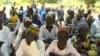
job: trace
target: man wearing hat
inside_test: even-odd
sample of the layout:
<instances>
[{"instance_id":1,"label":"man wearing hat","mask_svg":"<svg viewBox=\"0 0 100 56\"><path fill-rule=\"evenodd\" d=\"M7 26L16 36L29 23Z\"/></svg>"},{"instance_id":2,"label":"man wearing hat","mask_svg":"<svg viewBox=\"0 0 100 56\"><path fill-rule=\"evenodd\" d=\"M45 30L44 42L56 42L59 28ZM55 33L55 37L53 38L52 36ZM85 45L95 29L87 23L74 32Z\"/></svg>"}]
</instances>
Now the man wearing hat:
<instances>
[{"instance_id":1,"label":"man wearing hat","mask_svg":"<svg viewBox=\"0 0 100 56\"><path fill-rule=\"evenodd\" d=\"M80 54L84 56L84 55L89 56L96 56L97 55L97 51L95 43L93 40L94 39L92 39L88 36L89 28L88 24L84 21L80 22L79 21L78 28L78 34L77 35L72 37L71 42L73 45L77 50Z\"/></svg>"}]
</instances>

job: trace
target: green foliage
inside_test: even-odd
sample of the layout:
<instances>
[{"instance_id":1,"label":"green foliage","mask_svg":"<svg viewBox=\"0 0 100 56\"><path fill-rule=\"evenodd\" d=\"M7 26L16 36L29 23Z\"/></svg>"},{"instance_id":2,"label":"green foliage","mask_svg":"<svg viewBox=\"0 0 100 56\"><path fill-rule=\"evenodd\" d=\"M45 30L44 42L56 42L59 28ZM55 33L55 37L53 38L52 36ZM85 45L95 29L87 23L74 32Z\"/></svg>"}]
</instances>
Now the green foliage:
<instances>
[{"instance_id":1,"label":"green foliage","mask_svg":"<svg viewBox=\"0 0 100 56\"><path fill-rule=\"evenodd\" d=\"M61 0L38 0L38 2L43 3L57 3Z\"/></svg>"},{"instance_id":2,"label":"green foliage","mask_svg":"<svg viewBox=\"0 0 100 56\"><path fill-rule=\"evenodd\" d=\"M90 4L94 4L99 0L83 0L87 3L88 2L90 2Z\"/></svg>"},{"instance_id":3,"label":"green foliage","mask_svg":"<svg viewBox=\"0 0 100 56\"><path fill-rule=\"evenodd\" d=\"M92 4L95 4L97 0L90 0L91 5Z\"/></svg>"}]
</instances>

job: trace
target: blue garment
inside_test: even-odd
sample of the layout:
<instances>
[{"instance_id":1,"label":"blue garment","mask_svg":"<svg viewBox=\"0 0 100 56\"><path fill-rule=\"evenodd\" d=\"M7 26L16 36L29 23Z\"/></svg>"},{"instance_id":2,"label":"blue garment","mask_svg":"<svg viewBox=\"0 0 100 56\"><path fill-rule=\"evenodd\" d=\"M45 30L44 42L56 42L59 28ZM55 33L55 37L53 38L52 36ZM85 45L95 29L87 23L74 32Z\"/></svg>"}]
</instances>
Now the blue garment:
<instances>
[{"instance_id":1,"label":"blue garment","mask_svg":"<svg viewBox=\"0 0 100 56\"><path fill-rule=\"evenodd\" d=\"M41 16L44 11L45 13L45 10L43 9L39 9L38 14Z\"/></svg>"},{"instance_id":2,"label":"blue garment","mask_svg":"<svg viewBox=\"0 0 100 56\"><path fill-rule=\"evenodd\" d=\"M62 9L58 9L57 11L57 15L59 20L62 20L64 16L64 10Z\"/></svg>"},{"instance_id":3,"label":"blue garment","mask_svg":"<svg viewBox=\"0 0 100 56\"><path fill-rule=\"evenodd\" d=\"M45 19L46 13L44 13L46 12L42 13L41 18L42 22L44 22L46 18Z\"/></svg>"},{"instance_id":4,"label":"blue garment","mask_svg":"<svg viewBox=\"0 0 100 56\"><path fill-rule=\"evenodd\" d=\"M40 20L32 20L32 23L38 25L39 29L40 28L42 24L41 24Z\"/></svg>"}]
</instances>

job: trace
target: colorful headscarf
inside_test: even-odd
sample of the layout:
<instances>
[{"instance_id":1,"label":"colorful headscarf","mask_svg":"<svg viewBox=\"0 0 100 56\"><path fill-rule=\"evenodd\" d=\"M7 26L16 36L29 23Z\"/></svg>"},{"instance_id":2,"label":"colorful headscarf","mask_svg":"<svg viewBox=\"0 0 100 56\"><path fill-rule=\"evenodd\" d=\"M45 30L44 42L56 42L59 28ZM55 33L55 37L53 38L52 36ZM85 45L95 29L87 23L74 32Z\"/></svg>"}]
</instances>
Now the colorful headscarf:
<instances>
[{"instance_id":1,"label":"colorful headscarf","mask_svg":"<svg viewBox=\"0 0 100 56\"><path fill-rule=\"evenodd\" d=\"M28 17L24 18L24 21L27 22L27 21L32 22L32 20Z\"/></svg>"},{"instance_id":2,"label":"colorful headscarf","mask_svg":"<svg viewBox=\"0 0 100 56\"><path fill-rule=\"evenodd\" d=\"M39 28L36 27L32 25L27 29L30 30L34 33L33 34L38 36L39 34Z\"/></svg>"},{"instance_id":3,"label":"colorful headscarf","mask_svg":"<svg viewBox=\"0 0 100 56\"><path fill-rule=\"evenodd\" d=\"M69 33L69 32L71 28L72 27L66 26L68 27L60 27L58 28L58 32L63 31L67 32L65 33Z\"/></svg>"}]
</instances>

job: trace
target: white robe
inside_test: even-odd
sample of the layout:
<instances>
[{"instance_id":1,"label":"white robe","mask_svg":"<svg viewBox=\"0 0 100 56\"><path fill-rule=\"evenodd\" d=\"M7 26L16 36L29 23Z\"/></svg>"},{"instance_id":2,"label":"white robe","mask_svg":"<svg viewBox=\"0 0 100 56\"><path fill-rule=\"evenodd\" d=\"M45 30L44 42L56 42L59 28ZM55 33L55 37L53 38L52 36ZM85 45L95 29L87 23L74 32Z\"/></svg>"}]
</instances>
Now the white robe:
<instances>
[{"instance_id":1,"label":"white robe","mask_svg":"<svg viewBox=\"0 0 100 56\"><path fill-rule=\"evenodd\" d=\"M3 27L1 31L0 29L0 41L8 43L11 43L11 34L10 29L6 26L2 25Z\"/></svg>"},{"instance_id":2,"label":"white robe","mask_svg":"<svg viewBox=\"0 0 100 56\"><path fill-rule=\"evenodd\" d=\"M16 56L40 56L40 54L35 41L31 42L31 43L32 44L28 45L27 46L26 39L23 39L16 53Z\"/></svg>"},{"instance_id":3,"label":"white robe","mask_svg":"<svg viewBox=\"0 0 100 56\"><path fill-rule=\"evenodd\" d=\"M9 43L3 43L0 49L1 54L0 55L5 56L9 56L10 55L12 51L8 44Z\"/></svg>"},{"instance_id":4,"label":"white robe","mask_svg":"<svg viewBox=\"0 0 100 56\"><path fill-rule=\"evenodd\" d=\"M0 41L4 42L1 47L0 50L1 48L0 52L1 50L2 56L9 56L10 53L11 55L12 50L11 52L10 43L12 42L11 39L12 41L11 33L10 29L6 26L2 25L3 27L1 31L0 29Z\"/></svg>"},{"instance_id":5,"label":"white robe","mask_svg":"<svg viewBox=\"0 0 100 56\"><path fill-rule=\"evenodd\" d=\"M42 40L47 40L49 38L54 39L52 40L56 39L58 31L58 29L56 25L53 25L53 27L50 33L49 31L48 31L46 27L46 25L42 25L40 29L39 35L39 39Z\"/></svg>"}]
</instances>

